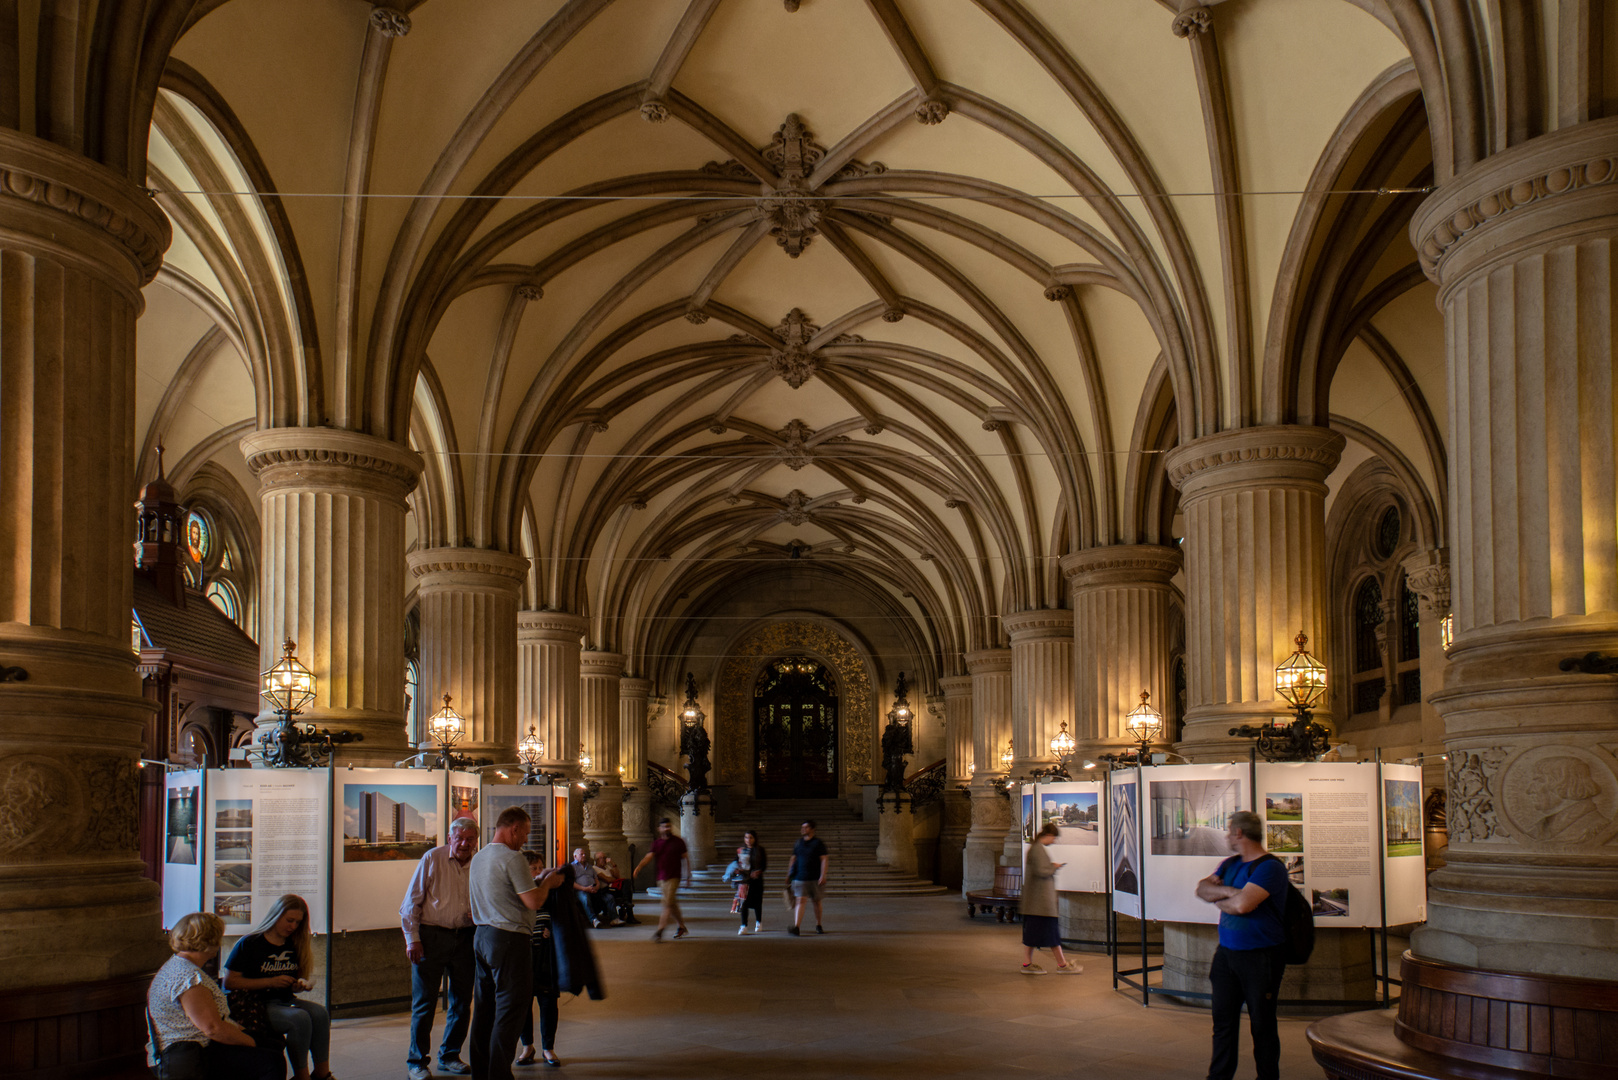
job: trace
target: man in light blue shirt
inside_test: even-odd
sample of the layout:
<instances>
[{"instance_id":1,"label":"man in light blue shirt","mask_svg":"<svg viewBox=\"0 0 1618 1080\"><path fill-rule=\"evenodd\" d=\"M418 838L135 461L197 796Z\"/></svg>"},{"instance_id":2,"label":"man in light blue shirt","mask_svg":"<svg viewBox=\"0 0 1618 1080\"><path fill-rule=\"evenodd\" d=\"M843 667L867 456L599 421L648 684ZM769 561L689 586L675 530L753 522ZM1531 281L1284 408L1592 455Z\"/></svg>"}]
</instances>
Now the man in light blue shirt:
<instances>
[{"instance_id":1,"label":"man in light blue shirt","mask_svg":"<svg viewBox=\"0 0 1618 1080\"><path fill-rule=\"evenodd\" d=\"M474 948L476 967L471 1043L472 1071L477 1080L509 1080L522 1019L529 1012L532 995L531 939L534 913L542 906L551 888L560 883L563 875L554 871L541 880L534 880L520 851L528 839L531 823L528 814L519 807L509 807L497 817L492 842L476 854L470 863L469 886L472 919L475 925Z\"/></svg>"}]
</instances>

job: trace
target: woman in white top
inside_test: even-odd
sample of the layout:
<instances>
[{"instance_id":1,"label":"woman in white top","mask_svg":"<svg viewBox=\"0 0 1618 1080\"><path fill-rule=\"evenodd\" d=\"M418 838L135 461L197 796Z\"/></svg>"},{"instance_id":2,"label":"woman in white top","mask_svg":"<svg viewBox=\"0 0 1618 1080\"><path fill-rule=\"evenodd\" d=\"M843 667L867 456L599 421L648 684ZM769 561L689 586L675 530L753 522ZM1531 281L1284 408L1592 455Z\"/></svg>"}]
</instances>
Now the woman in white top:
<instances>
[{"instance_id":1,"label":"woman in white top","mask_svg":"<svg viewBox=\"0 0 1618 1080\"><path fill-rule=\"evenodd\" d=\"M279 1053L272 1057L256 1048L254 1040L229 1018L224 991L203 967L219 953L223 934L223 920L210 913L192 913L178 920L168 936L175 955L158 970L149 989L147 1004L152 1040L148 1045L148 1064L161 1080L246 1080L280 1075Z\"/></svg>"}]
</instances>

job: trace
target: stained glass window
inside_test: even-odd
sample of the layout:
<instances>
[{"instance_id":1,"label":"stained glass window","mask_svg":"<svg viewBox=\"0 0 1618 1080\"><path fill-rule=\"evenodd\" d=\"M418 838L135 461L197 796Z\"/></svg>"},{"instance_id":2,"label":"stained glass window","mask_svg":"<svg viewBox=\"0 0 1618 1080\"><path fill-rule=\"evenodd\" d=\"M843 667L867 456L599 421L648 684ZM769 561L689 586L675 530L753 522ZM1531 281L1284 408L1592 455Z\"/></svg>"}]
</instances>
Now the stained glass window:
<instances>
[{"instance_id":1,"label":"stained glass window","mask_svg":"<svg viewBox=\"0 0 1618 1080\"><path fill-rule=\"evenodd\" d=\"M1410 589L1407 581L1401 581L1402 591L1400 609L1400 639L1399 658L1401 662L1420 658L1419 610L1419 599L1416 593Z\"/></svg>"},{"instance_id":2,"label":"stained glass window","mask_svg":"<svg viewBox=\"0 0 1618 1080\"><path fill-rule=\"evenodd\" d=\"M211 527L205 516L201 512L193 511L188 517L186 529L186 546L193 560L200 563L206 561L212 551L213 540Z\"/></svg>"},{"instance_id":3,"label":"stained glass window","mask_svg":"<svg viewBox=\"0 0 1618 1080\"><path fill-rule=\"evenodd\" d=\"M225 582L216 580L208 584L205 595L213 604L234 621L238 620L240 608L239 603L231 586Z\"/></svg>"},{"instance_id":4,"label":"stained glass window","mask_svg":"<svg viewBox=\"0 0 1618 1080\"><path fill-rule=\"evenodd\" d=\"M1398 507L1388 507L1379 520L1374 541L1375 552L1379 558L1386 559L1393 554L1399 543L1402 525L1400 513Z\"/></svg>"},{"instance_id":5,"label":"stained glass window","mask_svg":"<svg viewBox=\"0 0 1618 1080\"><path fill-rule=\"evenodd\" d=\"M1383 665L1375 631L1384 619L1381 586L1374 575L1365 579L1356 592L1353 609L1354 617L1354 670L1356 674L1378 669Z\"/></svg>"}]
</instances>

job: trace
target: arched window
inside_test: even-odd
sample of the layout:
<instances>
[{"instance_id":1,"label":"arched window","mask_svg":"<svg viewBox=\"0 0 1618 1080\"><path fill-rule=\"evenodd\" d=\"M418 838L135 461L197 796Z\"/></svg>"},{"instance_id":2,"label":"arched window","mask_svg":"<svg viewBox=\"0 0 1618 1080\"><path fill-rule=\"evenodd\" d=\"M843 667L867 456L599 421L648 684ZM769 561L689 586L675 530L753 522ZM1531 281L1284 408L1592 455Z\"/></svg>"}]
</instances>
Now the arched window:
<instances>
[{"instance_id":1,"label":"arched window","mask_svg":"<svg viewBox=\"0 0 1618 1080\"><path fill-rule=\"evenodd\" d=\"M255 616L252 608L256 592L250 558L243 558L242 538L238 535L239 518L227 504L210 504L205 497L192 494L184 528L185 575L188 586L197 590L250 636L254 636L254 627L250 625Z\"/></svg>"},{"instance_id":2,"label":"arched window","mask_svg":"<svg viewBox=\"0 0 1618 1080\"><path fill-rule=\"evenodd\" d=\"M419 700L420 696L419 683L419 666L416 660L407 659L405 667L405 708L408 736L412 746L420 746L424 738Z\"/></svg>"},{"instance_id":3,"label":"arched window","mask_svg":"<svg viewBox=\"0 0 1618 1080\"><path fill-rule=\"evenodd\" d=\"M1353 628L1352 641L1352 665L1353 669L1352 708L1354 713L1376 711L1387 686L1377 632L1384 619L1383 598L1380 583L1374 574L1365 578L1356 590L1352 607Z\"/></svg>"},{"instance_id":4,"label":"arched window","mask_svg":"<svg viewBox=\"0 0 1618 1080\"><path fill-rule=\"evenodd\" d=\"M206 598L231 619L239 622L241 605L233 587L225 580L215 580L208 583L205 593Z\"/></svg>"},{"instance_id":5,"label":"arched window","mask_svg":"<svg viewBox=\"0 0 1618 1080\"><path fill-rule=\"evenodd\" d=\"M1419 596L1409 587L1407 578L1401 576L1398 615L1397 655L1395 659L1398 697L1397 704L1418 704L1422 699L1420 664Z\"/></svg>"}]
</instances>

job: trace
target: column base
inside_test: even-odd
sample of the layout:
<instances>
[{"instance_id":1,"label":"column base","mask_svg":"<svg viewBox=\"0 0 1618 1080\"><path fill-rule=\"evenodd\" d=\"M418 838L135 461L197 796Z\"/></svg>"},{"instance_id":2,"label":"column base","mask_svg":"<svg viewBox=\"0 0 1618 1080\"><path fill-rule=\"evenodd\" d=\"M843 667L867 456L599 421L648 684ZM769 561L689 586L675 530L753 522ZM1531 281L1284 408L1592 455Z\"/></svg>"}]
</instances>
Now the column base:
<instances>
[{"instance_id":1,"label":"column base","mask_svg":"<svg viewBox=\"0 0 1618 1080\"><path fill-rule=\"evenodd\" d=\"M583 803L583 839L592 854L605 850L623 872L629 867L628 841L622 826L624 797L623 789L615 780L610 783L603 783L599 791Z\"/></svg>"},{"instance_id":2,"label":"column base","mask_svg":"<svg viewBox=\"0 0 1618 1080\"><path fill-rule=\"evenodd\" d=\"M1363 1002L1374 999L1376 990L1371 939L1365 929L1337 930L1317 928L1314 949L1307 965L1287 967L1279 996L1284 999ZM1165 988L1207 993L1210 986L1208 974L1218 941L1218 926L1201 924L1167 923L1163 925L1163 961L1162 984ZM1344 1012L1356 1006L1282 1006L1284 1014ZM1208 1009L1209 1000L1186 997L1174 999L1180 1003Z\"/></svg>"},{"instance_id":3,"label":"column base","mask_svg":"<svg viewBox=\"0 0 1618 1080\"><path fill-rule=\"evenodd\" d=\"M707 795L687 794L681 798L681 835L687 845L690 864L693 871L705 868L715 861L714 832L714 799Z\"/></svg>"},{"instance_id":4,"label":"column base","mask_svg":"<svg viewBox=\"0 0 1618 1080\"><path fill-rule=\"evenodd\" d=\"M1011 814L1009 803L986 778L974 781L969 789L971 825L963 846L963 892L990 888L1004 853L1006 833Z\"/></svg>"},{"instance_id":5,"label":"column base","mask_svg":"<svg viewBox=\"0 0 1618 1080\"><path fill-rule=\"evenodd\" d=\"M150 1077L145 1067L146 1017L146 993L155 967L150 971L109 979L43 988L25 988L0 992L0 1073L15 1080L118 1080Z\"/></svg>"},{"instance_id":6,"label":"column base","mask_svg":"<svg viewBox=\"0 0 1618 1080\"><path fill-rule=\"evenodd\" d=\"M963 872L964 845L970 828L971 804L964 792L952 789L942 794L941 805L942 824L938 841L938 858L934 877L938 883L950 888L961 889L964 877Z\"/></svg>"},{"instance_id":7,"label":"column base","mask_svg":"<svg viewBox=\"0 0 1618 1080\"><path fill-rule=\"evenodd\" d=\"M1058 910L1061 936L1067 940L1082 942L1085 951L1104 951L1107 934L1108 898L1105 894L1091 893L1058 892Z\"/></svg>"},{"instance_id":8,"label":"column base","mask_svg":"<svg viewBox=\"0 0 1618 1080\"><path fill-rule=\"evenodd\" d=\"M879 840L875 855L877 861L896 871L913 877L919 872L915 840L915 817L910 796L886 794L879 802Z\"/></svg>"}]
</instances>

